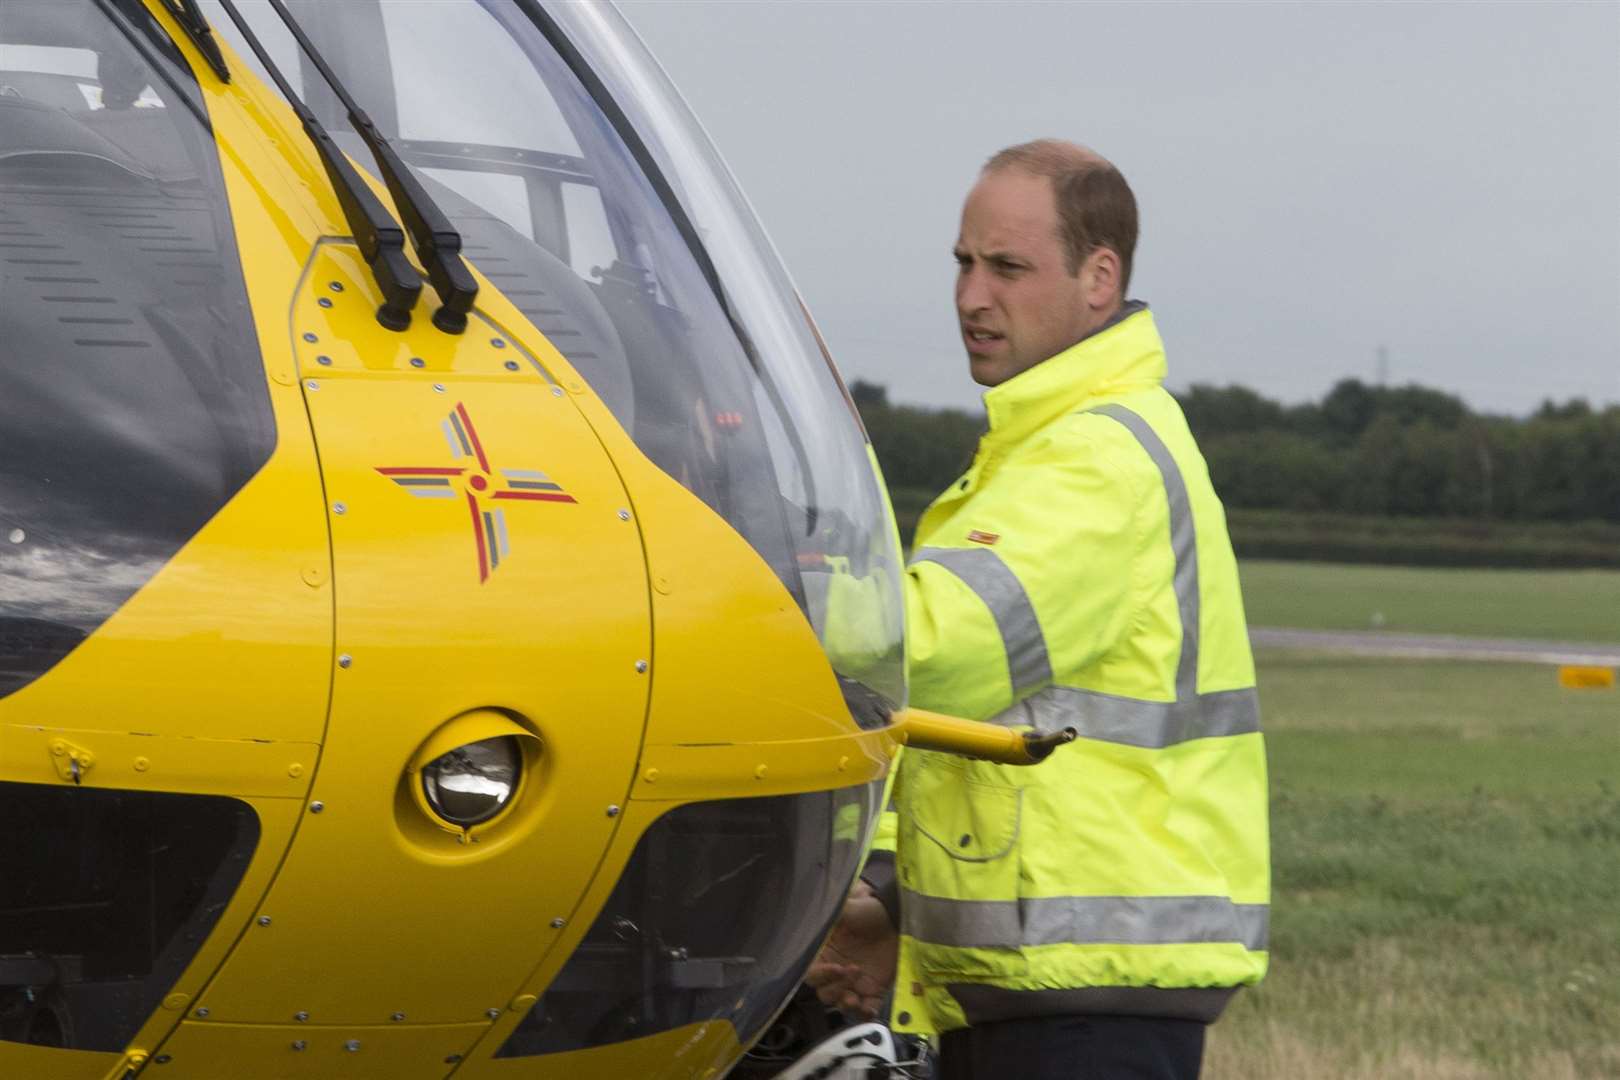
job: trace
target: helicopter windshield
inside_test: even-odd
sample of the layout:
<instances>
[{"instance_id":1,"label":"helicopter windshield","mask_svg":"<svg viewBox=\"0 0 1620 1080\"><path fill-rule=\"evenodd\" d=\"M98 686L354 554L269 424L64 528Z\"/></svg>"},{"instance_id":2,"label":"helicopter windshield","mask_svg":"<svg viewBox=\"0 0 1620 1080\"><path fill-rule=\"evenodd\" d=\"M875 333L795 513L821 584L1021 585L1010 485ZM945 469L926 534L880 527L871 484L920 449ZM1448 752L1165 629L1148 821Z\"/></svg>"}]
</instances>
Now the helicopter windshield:
<instances>
[{"instance_id":1,"label":"helicopter windshield","mask_svg":"<svg viewBox=\"0 0 1620 1080\"><path fill-rule=\"evenodd\" d=\"M893 524L859 420L770 244L699 126L616 10L594 4L537 5L526 0L347 0L340 4L290 0L287 6L348 90L396 147L464 237L464 255L569 359L648 457L725 518L775 571L803 607L843 680L858 722L882 723L882 707L905 702L898 548ZM306 102L355 161L369 167L370 158L341 106L264 0L240 0L237 5ZM204 1L215 32L249 55L217 3Z\"/></svg>"},{"instance_id":2,"label":"helicopter windshield","mask_svg":"<svg viewBox=\"0 0 1620 1080\"><path fill-rule=\"evenodd\" d=\"M198 87L178 49L139 0L6 0L0 7L0 697L18 690L58 663L156 573L259 469L275 446L275 428L214 141Z\"/></svg>"}]
</instances>

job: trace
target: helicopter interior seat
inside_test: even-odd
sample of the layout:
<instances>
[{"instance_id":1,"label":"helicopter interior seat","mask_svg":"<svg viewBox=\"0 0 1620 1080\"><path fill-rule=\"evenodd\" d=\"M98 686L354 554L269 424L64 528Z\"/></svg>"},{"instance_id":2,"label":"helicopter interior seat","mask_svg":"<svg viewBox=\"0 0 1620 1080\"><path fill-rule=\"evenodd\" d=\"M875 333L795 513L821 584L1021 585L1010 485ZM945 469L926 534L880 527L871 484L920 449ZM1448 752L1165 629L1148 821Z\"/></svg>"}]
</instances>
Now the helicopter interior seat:
<instances>
[{"instance_id":1,"label":"helicopter interior seat","mask_svg":"<svg viewBox=\"0 0 1620 1080\"><path fill-rule=\"evenodd\" d=\"M580 278L567 263L501 219L441 181L419 170L417 175L463 236L463 254L536 326L586 380L628 432L635 430L635 391L629 359L617 329L589 283Z\"/></svg>"},{"instance_id":2,"label":"helicopter interior seat","mask_svg":"<svg viewBox=\"0 0 1620 1080\"><path fill-rule=\"evenodd\" d=\"M46 104L19 93L0 93L0 161L19 162L23 159L36 159L34 164L43 164L48 157L74 156L96 160L141 180L153 180L151 172L136 158L87 123L88 112L73 112L53 104ZM63 171L68 163L58 161L59 171ZM72 184L72 177L63 175L63 179ZM80 182L91 178L86 174Z\"/></svg>"},{"instance_id":3,"label":"helicopter interior seat","mask_svg":"<svg viewBox=\"0 0 1620 1080\"><path fill-rule=\"evenodd\" d=\"M70 487L92 492L109 512L134 497L126 511L138 515L140 502L154 512L168 505L216 505L257 467L243 451L242 428L263 427L243 418L258 413L250 388L227 370L230 347L222 338L216 284L235 245L219 206L205 192L179 180L195 174L177 135L145 140L160 156L153 168L83 122L86 114L0 95L0 339L7 343L6 392L0 396L0 426L18 437L57 425L80 431L72 440L58 441L52 454L60 469L57 497L71 504ZM163 109L150 109L129 125L166 124Z\"/></svg>"}]
</instances>

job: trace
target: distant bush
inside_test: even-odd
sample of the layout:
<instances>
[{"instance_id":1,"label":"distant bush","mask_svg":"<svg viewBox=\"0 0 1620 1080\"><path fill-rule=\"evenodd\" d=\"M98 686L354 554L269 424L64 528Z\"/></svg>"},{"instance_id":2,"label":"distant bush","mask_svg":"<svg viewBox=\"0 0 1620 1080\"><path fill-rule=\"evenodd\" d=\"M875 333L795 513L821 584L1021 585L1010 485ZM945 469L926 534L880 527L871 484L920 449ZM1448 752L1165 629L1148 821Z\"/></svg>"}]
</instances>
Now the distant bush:
<instances>
[{"instance_id":1,"label":"distant bush","mask_svg":"<svg viewBox=\"0 0 1620 1080\"><path fill-rule=\"evenodd\" d=\"M1196 385L1177 396L1206 457L1217 492L1233 512L1235 540L1241 552L1256 556L1413 564L1571 567L1620 565L1620 530L1597 525L1620 526L1620 405L1596 411L1586 401L1549 402L1525 418L1475 414L1458 398L1423 386L1381 387L1343 379L1319 402L1284 406L1245 387ZM906 537L923 505L968 467L984 424L982 413L891 404L883 387L857 381L851 388L896 501ZM1275 519L1250 516L1264 512L1283 514Z\"/></svg>"}]
</instances>

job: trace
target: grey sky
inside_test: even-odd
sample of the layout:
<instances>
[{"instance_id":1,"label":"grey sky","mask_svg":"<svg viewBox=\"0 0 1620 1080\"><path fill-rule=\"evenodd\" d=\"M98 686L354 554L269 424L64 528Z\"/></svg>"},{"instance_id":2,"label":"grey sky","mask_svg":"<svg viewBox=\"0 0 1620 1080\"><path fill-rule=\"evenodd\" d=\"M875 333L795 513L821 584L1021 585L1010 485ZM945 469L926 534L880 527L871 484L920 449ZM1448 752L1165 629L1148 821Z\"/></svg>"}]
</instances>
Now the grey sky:
<instances>
[{"instance_id":1,"label":"grey sky","mask_svg":"<svg viewBox=\"0 0 1620 1080\"><path fill-rule=\"evenodd\" d=\"M1133 292L1153 305L1169 349L1171 384L1240 382L1284 401L1316 397L1345 375L1376 378L1378 345L1388 346L1391 383L1420 382L1460 394L1478 409L1524 413L1545 397L1620 401L1620 3L954 3L623 0L620 5L710 130L773 237L847 376L885 383L898 401L971 406L978 401L954 327L951 256L961 199L983 159L1001 146L1046 134L1076 139L1114 159L1135 188L1144 218Z\"/></svg>"}]
</instances>

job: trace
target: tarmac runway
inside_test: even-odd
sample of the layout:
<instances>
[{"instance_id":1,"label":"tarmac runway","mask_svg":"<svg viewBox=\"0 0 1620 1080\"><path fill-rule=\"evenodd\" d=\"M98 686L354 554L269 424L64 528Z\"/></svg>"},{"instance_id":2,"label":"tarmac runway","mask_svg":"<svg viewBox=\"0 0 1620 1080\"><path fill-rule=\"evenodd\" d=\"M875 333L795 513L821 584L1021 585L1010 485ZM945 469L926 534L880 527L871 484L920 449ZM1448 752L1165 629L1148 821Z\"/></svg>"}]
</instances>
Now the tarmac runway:
<instances>
[{"instance_id":1,"label":"tarmac runway","mask_svg":"<svg viewBox=\"0 0 1620 1080\"><path fill-rule=\"evenodd\" d=\"M1351 655L1404 658L1457 659L1484 661L1620 667L1620 644L1546 641L1367 631L1324 631L1250 626L1251 643L1257 647L1297 649Z\"/></svg>"}]
</instances>

